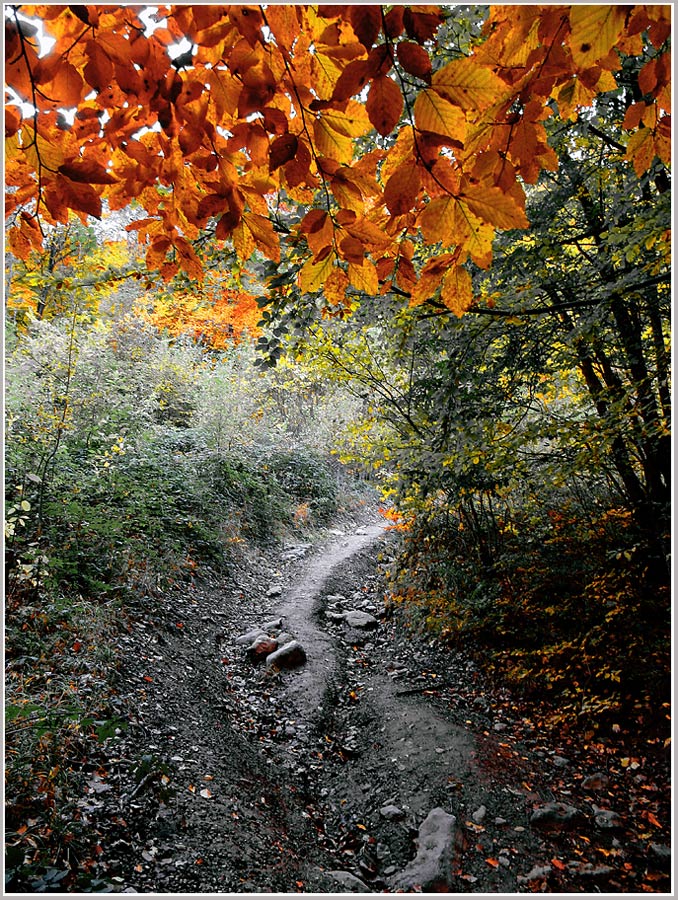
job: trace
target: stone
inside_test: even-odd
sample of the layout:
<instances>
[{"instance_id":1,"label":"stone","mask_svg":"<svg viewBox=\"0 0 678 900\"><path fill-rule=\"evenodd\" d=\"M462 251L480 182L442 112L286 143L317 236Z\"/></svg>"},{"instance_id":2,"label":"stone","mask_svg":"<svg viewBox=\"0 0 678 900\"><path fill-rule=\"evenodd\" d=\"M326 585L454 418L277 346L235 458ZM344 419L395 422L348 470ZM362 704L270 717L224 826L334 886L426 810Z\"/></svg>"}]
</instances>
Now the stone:
<instances>
[{"instance_id":1,"label":"stone","mask_svg":"<svg viewBox=\"0 0 678 900\"><path fill-rule=\"evenodd\" d=\"M349 892L364 893L372 893L366 883L350 872L337 870L327 872L330 876Z\"/></svg>"},{"instance_id":2,"label":"stone","mask_svg":"<svg viewBox=\"0 0 678 900\"><path fill-rule=\"evenodd\" d=\"M605 772L597 772L583 779L581 786L584 790L591 790L596 791L605 790L609 785L609 778Z\"/></svg>"},{"instance_id":3,"label":"stone","mask_svg":"<svg viewBox=\"0 0 678 900\"><path fill-rule=\"evenodd\" d=\"M261 628L257 627L239 636L235 640L236 645L245 645L250 646L257 638L266 636Z\"/></svg>"},{"instance_id":4,"label":"stone","mask_svg":"<svg viewBox=\"0 0 678 900\"><path fill-rule=\"evenodd\" d=\"M604 881L609 879L616 872L613 868L606 865L583 862L577 860L569 862L567 867L569 872L579 877L586 878L595 881Z\"/></svg>"},{"instance_id":5,"label":"stone","mask_svg":"<svg viewBox=\"0 0 678 900\"><path fill-rule=\"evenodd\" d=\"M282 646L294 640L294 635L287 632L280 632L277 636L277 641L279 646Z\"/></svg>"},{"instance_id":6,"label":"stone","mask_svg":"<svg viewBox=\"0 0 678 900\"><path fill-rule=\"evenodd\" d=\"M652 856L659 866L669 872L671 865L671 848L667 845L653 842L649 844L649 849Z\"/></svg>"},{"instance_id":7,"label":"stone","mask_svg":"<svg viewBox=\"0 0 678 900\"><path fill-rule=\"evenodd\" d=\"M332 604L340 604L346 602L346 596L339 594L332 594L334 595L329 595L325 598L327 603Z\"/></svg>"},{"instance_id":8,"label":"stone","mask_svg":"<svg viewBox=\"0 0 678 900\"><path fill-rule=\"evenodd\" d=\"M277 649L266 657L266 664L269 666L277 666L281 668L295 668L303 665L306 661L306 653L301 643L297 640L293 640Z\"/></svg>"},{"instance_id":9,"label":"stone","mask_svg":"<svg viewBox=\"0 0 678 900\"><path fill-rule=\"evenodd\" d=\"M405 812L398 807L392 804L388 804L380 809L381 816L390 821L397 821L405 818Z\"/></svg>"},{"instance_id":10,"label":"stone","mask_svg":"<svg viewBox=\"0 0 678 900\"><path fill-rule=\"evenodd\" d=\"M340 622L344 621L345 613L336 611L329 610L325 612L326 618L333 622Z\"/></svg>"},{"instance_id":11,"label":"stone","mask_svg":"<svg viewBox=\"0 0 678 900\"><path fill-rule=\"evenodd\" d=\"M482 804L472 815L472 819L476 824L480 824L484 819L486 815L487 811L486 807Z\"/></svg>"},{"instance_id":12,"label":"stone","mask_svg":"<svg viewBox=\"0 0 678 900\"><path fill-rule=\"evenodd\" d=\"M247 656L254 663L262 661L264 659L278 648L278 641L274 638L263 635L255 640L247 649Z\"/></svg>"},{"instance_id":13,"label":"stone","mask_svg":"<svg viewBox=\"0 0 678 900\"><path fill-rule=\"evenodd\" d=\"M503 731L507 728L506 724L502 722L496 722L493 726L493 730L498 732Z\"/></svg>"},{"instance_id":14,"label":"stone","mask_svg":"<svg viewBox=\"0 0 678 900\"><path fill-rule=\"evenodd\" d=\"M581 811L567 804L560 802L551 802L539 807L537 807L530 818L530 823L533 827L551 831L556 831L574 827L580 823L582 818Z\"/></svg>"},{"instance_id":15,"label":"stone","mask_svg":"<svg viewBox=\"0 0 678 900\"><path fill-rule=\"evenodd\" d=\"M281 616L280 618L267 622L262 625L262 630L267 633L279 631L283 628L283 620Z\"/></svg>"},{"instance_id":16,"label":"stone","mask_svg":"<svg viewBox=\"0 0 678 900\"><path fill-rule=\"evenodd\" d=\"M537 880L548 878L552 871L552 867L547 864L542 866L536 865L524 876L517 875L517 882L520 884L525 884Z\"/></svg>"},{"instance_id":17,"label":"stone","mask_svg":"<svg viewBox=\"0 0 678 900\"><path fill-rule=\"evenodd\" d=\"M273 585L267 590L266 594L267 598L273 598L278 597L282 595L283 591L282 587L279 585Z\"/></svg>"},{"instance_id":18,"label":"stone","mask_svg":"<svg viewBox=\"0 0 678 900\"><path fill-rule=\"evenodd\" d=\"M377 619L372 615L363 611L355 610L349 610L344 615L344 620L351 628L370 629L376 628L379 624Z\"/></svg>"},{"instance_id":19,"label":"stone","mask_svg":"<svg viewBox=\"0 0 678 900\"><path fill-rule=\"evenodd\" d=\"M418 834L418 850L415 859L398 874L391 879L391 886L396 890L410 891L418 884L423 892L441 893L450 892L460 846L461 835L457 828L456 817L437 806L427 816L420 826Z\"/></svg>"},{"instance_id":20,"label":"stone","mask_svg":"<svg viewBox=\"0 0 678 900\"><path fill-rule=\"evenodd\" d=\"M569 765L570 761L566 758L558 755L554 755L551 760L552 764L558 767L563 768Z\"/></svg>"},{"instance_id":21,"label":"stone","mask_svg":"<svg viewBox=\"0 0 678 900\"><path fill-rule=\"evenodd\" d=\"M598 827L604 830L618 830L623 828L623 821L620 815L613 810L601 808L593 804L592 808L594 813L595 822Z\"/></svg>"}]
</instances>

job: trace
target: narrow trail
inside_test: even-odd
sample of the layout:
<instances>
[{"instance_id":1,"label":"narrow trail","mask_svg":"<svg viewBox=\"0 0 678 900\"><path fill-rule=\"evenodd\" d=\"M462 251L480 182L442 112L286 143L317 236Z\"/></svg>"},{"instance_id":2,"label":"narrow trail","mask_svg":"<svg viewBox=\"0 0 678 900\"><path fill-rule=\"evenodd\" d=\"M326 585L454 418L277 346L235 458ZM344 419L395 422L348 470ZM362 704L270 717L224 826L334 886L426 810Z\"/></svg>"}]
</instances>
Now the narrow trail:
<instances>
[{"instance_id":1,"label":"narrow trail","mask_svg":"<svg viewBox=\"0 0 678 900\"><path fill-rule=\"evenodd\" d=\"M287 693L307 717L313 717L321 705L328 682L337 667L337 643L327 632L318 626L316 614L322 588L330 577L341 578L341 566L361 550L374 544L383 533L384 529L380 523L357 529L355 533L343 536L318 553L310 560L300 576L285 592L285 601L275 609L274 615L283 617L286 629L290 627L306 649L307 661L304 667L293 673L286 685Z\"/></svg>"},{"instance_id":2,"label":"narrow trail","mask_svg":"<svg viewBox=\"0 0 678 900\"><path fill-rule=\"evenodd\" d=\"M464 654L447 652L436 640L409 632L398 615L384 606L384 584L377 559L393 559L390 538L381 525L371 524L326 536L323 546L306 558L309 544L295 544L269 557L243 558L236 580L205 582L168 593L160 606L136 612L126 638L119 696L135 714L103 784L93 789L91 812L109 816L121 836L103 855L116 892L225 893L376 893L418 890L424 871L413 862L433 841L419 831L432 815L449 828L428 866L441 872L448 893L618 892L625 890L629 872L663 885L670 848L649 842L640 820L632 826L615 811L615 798L635 772L584 752L573 757L573 745L560 746L526 718L507 691L489 688L474 665ZM251 663L237 637L281 615L285 630L305 646L307 664L289 672ZM353 610L367 617L368 627L359 627L345 615Z\"/></svg>"}]
</instances>

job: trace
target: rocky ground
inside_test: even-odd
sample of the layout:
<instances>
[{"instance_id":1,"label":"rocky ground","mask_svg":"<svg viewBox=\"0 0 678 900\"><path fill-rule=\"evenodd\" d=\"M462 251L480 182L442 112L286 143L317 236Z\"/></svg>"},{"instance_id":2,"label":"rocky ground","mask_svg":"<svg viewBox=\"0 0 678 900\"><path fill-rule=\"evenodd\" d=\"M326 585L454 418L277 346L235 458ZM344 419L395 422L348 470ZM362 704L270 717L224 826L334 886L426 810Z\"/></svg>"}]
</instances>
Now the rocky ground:
<instances>
[{"instance_id":1,"label":"rocky ground","mask_svg":"<svg viewBox=\"0 0 678 900\"><path fill-rule=\"evenodd\" d=\"M243 557L236 582L204 581L166 595L161 605L132 612L119 688L120 705L136 712L106 765L93 773L81 813L107 825L98 863L101 889L132 893L415 892L423 890L465 893L668 891L670 852L663 834L671 821L666 771L659 759L633 755L620 739L619 746L561 744L544 734L510 693L488 686L471 660L410 632L399 611L389 608L378 562L391 556L393 536L370 524L346 521L313 546L299 540L270 557ZM288 668L265 662L277 642L301 644ZM257 634L239 642L237 638L259 628L271 643L252 647Z\"/></svg>"}]
</instances>

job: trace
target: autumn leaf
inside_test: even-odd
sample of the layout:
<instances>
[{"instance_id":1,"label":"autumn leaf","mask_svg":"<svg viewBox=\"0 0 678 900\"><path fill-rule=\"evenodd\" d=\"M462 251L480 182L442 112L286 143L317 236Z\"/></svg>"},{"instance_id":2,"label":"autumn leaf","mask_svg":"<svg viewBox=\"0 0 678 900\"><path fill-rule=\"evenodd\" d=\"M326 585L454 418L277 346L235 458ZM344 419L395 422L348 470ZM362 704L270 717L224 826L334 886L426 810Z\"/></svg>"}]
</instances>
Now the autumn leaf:
<instances>
[{"instance_id":1,"label":"autumn leaf","mask_svg":"<svg viewBox=\"0 0 678 900\"><path fill-rule=\"evenodd\" d=\"M334 252L330 252L326 257L319 261L312 259L308 260L302 268L299 274L299 285L302 292L312 293L321 289L325 280L327 279L332 271L336 261L336 256Z\"/></svg>"},{"instance_id":2,"label":"autumn leaf","mask_svg":"<svg viewBox=\"0 0 678 900\"><path fill-rule=\"evenodd\" d=\"M431 243L441 242L445 245L451 244L455 237L455 230L457 202L456 197L444 197L428 202L418 217L418 224L426 240Z\"/></svg>"},{"instance_id":3,"label":"autumn leaf","mask_svg":"<svg viewBox=\"0 0 678 900\"><path fill-rule=\"evenodd\" d=\"M402 94L397 84L388 75L382 75L373 80L370 87L366 104L366 110L370 120L379 134L385 136L391 133L400 119L404 104Z\"/></svg>"},{"instance_id":4,"label":"autumn leaf","mask_svg":"<svg viewBox=\"0 0 678 900\"><path fill-rule=\"evenodd\" d=\"M384 202L393 216L408 212L414 205L421 189L421 176L416 166L404 164L397 169L386 183L384 190Z\"/></svg>"},{"instance_id":5,"label":"autumn leaf","mask_svg":"<svg viewBox=\"0 0 678 900\"><path fill-rule=\"evenodd\" d=\"M376 269L374 265L369 259L364 259L361 265L349 263L348 267L348 277L352 286L361 291L371 296L376 296L379 291L379 281Z\"/></svg>"},{"instance_id":6,"label":"autumn leaf","mask_svg":"<svg viewBox=\"0 0 678 900\"><path fill-rule=\"evenodd\" d=\"M397 44L397 52L398 60L403 68L410 74L423 79L428 80L432 69L431 59L425 49L418 44L410 41L403 41Z\"/></svg>"},{"instance_id":7,"label":"autumn leaf","mask_svg":"<svg viewBox=\"0 0 678 900\"><path fill-rule=\"evenodd\" d=\"M66 176L72 181L85 184L114 184L119 180L107 171L105 167L95 161L84 159L79 159L64 163L57 169L60 173Z\"/></svg>"},{"instance_id":8,"label":"autumn leaf","mask_svg":"<svg viewBox=\"0 0 678 900\"><path fill-rule=\"evenodd\" d=\"M463 144L466 133L466 117L462 110L451 103L434 90L427 88L420 92L414 104L414 115L417 128L422 131L427 131L446 136Z\"/></svg>"},{"instance_id":9,"label":"autumn leaf","mask_svg":"<svg viewBox=\"0 0 678 900\"><path fill-rule=\"evenodd\" d=\"M584 4L571 6L569 13L571 32L567 39L575 62L581 68L591 66L607 55L615 46L623 30L628 9L622 5L612 4L598 6Z\"/></svg>"},{"instance_id":10,"label":"autumn leaf","mask_svg":"<svg viewBox=\"0 0 678 900\"><path fill-rule=\"evenodd\" d=\"M513 196L505 193L497 187L479 184L465 187L462 194L468 208L481 220L501 229L528 228L529 223L524 211Z\"/></svg>"},{"instance_id":11,"label":"autumn leaf","mask_svg":"<svg viewBox=\"0 0 678 900\"><path fill-rule=\"evenodd\" d=\"M472 57L463 57L447 64L432 76L432 86L436 92L461 109L479 113L493 105L507 94L507 85L490 69L476 64Z\"/></svg>"},{"instance_id":12,"label":"autumn leaf","mask_svg":"<svg viewBox=\"0 0 678 900\"><path fill-rule=\"evenodd\" d=\"M457 317L461 317L473 304L473 293L471 275L463 266L454 266L445 275L442 282L440 297L445 306L454 313Z\"/></svg>"},{"instance_id":13,"label":"autumn leaf","mask_svg":"<svg viewBox=\"0 0 678 900\"><path fill-rule=\"evenodd\" d=\"M242 217L243 226L250 230L256 245L266 257L276 262L280 262L280 246L278 237L269 218L262 215L250 213L244 213Z\"/></svg>"}]
</instances>

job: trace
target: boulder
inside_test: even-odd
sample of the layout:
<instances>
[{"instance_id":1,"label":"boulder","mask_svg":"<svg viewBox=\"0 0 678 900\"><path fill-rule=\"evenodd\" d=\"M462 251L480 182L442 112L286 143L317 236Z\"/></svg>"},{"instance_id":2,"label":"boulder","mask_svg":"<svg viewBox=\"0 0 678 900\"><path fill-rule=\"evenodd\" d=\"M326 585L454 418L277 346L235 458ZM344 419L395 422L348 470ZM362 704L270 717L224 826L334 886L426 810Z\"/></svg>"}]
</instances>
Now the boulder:
<instances>
[{"instance_id":1,"label":"boulder","mask_svg":"<svg viewBox=\"0 0 678 900\"><path fill-rule=\"evenodd\" d=\"M280 618L267 622L262 625L262 630L267 633L279 631L283 628L283 620L281 616Z\"/></svg>"},{"instance_id":2,"label":"boulder","mask_svg":"<svg viewBox=\"0 0 678 900\"><path fill-rule=\"evenodd\" d=\"M280 632L277 636L277 640L279 647L289 643L294 640L294 636L288 632Z\"/></svg>"},{"instance_id":3,"label":"boulder","mask_svg":"<svg viewBox=\"0 0 678 900\"><path fill-rule=\"evenodd\" d=\"M367 629L372 629L378 626L378 620L372 615L363 611L357 610L348 610L343 616L345 622L352 628Z\"/></svg>"},{"instance_id":4,"label":"boulder","mask_svg":"<svg viewBox=\"0 0 678 900\"><path fill-rule=\"evenodd\" d=\"M530 823L533 827L551 831L557 831L575 827L581 823L582 817L581 811L567 804L560 802L550 802L540 807L537 807L530 818Z\"/></svg>"},{"instance_id":5,"label":"boulder","mask_svg":"<svg viewBox=\"0 0 678 900\"><path fill-rule=\"evenodd\" d=\"M247 649L247 657L253 662L259 662L275 651L278 647L278 642L275 638L263 635L255 640Z\"/></svg>"},{"instance_id":6,"label":"boulder","mask_svg":"<svg viewBox=\"0 0 678 900\"><path fill-rule=\"evenodd\" d=\"M266 636L262 628L257 627L239 636L235 640L236 645L251 645L257 638Z\"/></svg>"},{"instance_id":7,"label":"boulder","mask_svg":"<svg viewBox=\"0 0 678 900\"><path fill-rule=\"evenodd\" d=\"M430 812L419 828L418 839L418 851L414 860L404 869L390 880L394 890L411 891L418 885L424 893L428 891L439 893L450 892L461 836L457 829L456 818L438 806Z\"/></svg>"},{"instance_id":8,"label":"boulder","mask_svg":"<svg viewBox=\"0 0 678 900\"><path fill-rule=\"evenodd\" d=\"M266 657L266 664L269 666L276 666L280 668L295 668L304 664L307 658L305 651L301 643L297 640L293 640L288 643L280 647Z\"/></svg>"}]
</instances>

